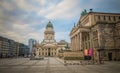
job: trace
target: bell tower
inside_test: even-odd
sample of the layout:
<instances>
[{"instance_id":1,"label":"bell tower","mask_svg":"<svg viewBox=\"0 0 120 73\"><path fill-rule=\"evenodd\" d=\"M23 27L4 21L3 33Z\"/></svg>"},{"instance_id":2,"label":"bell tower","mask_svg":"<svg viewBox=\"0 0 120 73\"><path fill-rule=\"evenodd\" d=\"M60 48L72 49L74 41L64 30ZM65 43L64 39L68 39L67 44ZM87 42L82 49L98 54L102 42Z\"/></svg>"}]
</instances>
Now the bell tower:
<instances>
[{"instance_id":1,"label":"bell tower","mask_svg":"<svg viewBox=\"0 0 120 73\"><path fill-rule=\"evenodd\" d=\"M46 29L44 33L44 40L51 41L56 39L54 37L55 33L53 28L53 24L49 21L46 26Z\"/></svg>"}]
</instances>

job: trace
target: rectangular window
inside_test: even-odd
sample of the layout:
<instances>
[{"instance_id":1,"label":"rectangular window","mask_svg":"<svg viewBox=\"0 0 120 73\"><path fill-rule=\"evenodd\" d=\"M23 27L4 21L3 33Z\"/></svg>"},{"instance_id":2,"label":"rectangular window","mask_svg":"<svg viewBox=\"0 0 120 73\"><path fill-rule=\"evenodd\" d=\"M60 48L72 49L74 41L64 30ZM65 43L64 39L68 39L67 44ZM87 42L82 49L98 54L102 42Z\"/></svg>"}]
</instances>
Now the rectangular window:
<instances>
[{"instance_id":1,"label":"rectangular window","mask_svg":"<svg viewBox=\"0 0 120 73\"><path fill-rule=\"evenodd\" d=\"M113 18L114 21L116 21L115 15Z\"/></svg>"},{"instance_id":2,"label":"rectangular window","mask_svg":"<svg viewBox=\"0 0 120 73\"><path fill-rule=\"evenodd\" d=\"M120 16L117 18L120 19Z\"/></svg>"},{"instance_id":3,"label":"rectangular window","mask_svg":"<svg viewBox=\"0 0 120 73\"><path fill-rule=\"evenodd\" d=\"M104 17L103 17L105 21L106 19L105 15Z\"/></svg>"},{"instance_id":4,"label":"rectangular window","mask_svg":"<svg viewBox=\"0 0 120 73\"><path fill-rule=\"evenodd\" d=\"M109 15L109 20L111 20L110 16Z\"/></svg>"},{"instance_id":5,"label":"rectangular window","mask_svg":"<svg viewBox=\"0 0 120 73\"><path fill-rule=\"evenodd\" d=\"M98 16L98 20L100 20L100 16Z\"/></svg>"}]
</instances>

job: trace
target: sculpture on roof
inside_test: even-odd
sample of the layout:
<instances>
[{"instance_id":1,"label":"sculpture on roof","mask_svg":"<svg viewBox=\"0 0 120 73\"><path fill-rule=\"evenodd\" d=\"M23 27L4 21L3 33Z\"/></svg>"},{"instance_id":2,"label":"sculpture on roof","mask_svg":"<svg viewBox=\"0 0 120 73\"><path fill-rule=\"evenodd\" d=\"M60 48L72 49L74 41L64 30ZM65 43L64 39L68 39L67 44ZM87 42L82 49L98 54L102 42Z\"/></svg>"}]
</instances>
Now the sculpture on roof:
<instances>
[{"instance_id":1,"label":"sculpture on roof","mask_svg":"<svg viewBox=\"0 0 120 73\"><path fill-rule=\"evenodd\" d=\"M81 16L83 16L87 14L87 10L85 8L83 12L82 10Z\"/></svg>"}]
</instances>

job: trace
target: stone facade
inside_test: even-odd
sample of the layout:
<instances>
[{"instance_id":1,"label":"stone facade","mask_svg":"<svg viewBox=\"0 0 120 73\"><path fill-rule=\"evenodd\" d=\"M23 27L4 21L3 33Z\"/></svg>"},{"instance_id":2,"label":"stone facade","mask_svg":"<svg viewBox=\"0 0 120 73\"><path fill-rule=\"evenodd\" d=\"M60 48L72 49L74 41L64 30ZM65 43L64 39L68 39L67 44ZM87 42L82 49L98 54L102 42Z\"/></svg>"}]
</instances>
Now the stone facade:
<instances>
[{"instance_id":1,"label":"stone facade","mask_svg":"<svg viewBox=\"0 0 120 73\"><path fill-rule=\"evenodd\" d=\"M58 54L61 49L64 50L67 43L65 40L61 40L60 42L56 42L55 38L55 34L52 23L49 21L46 27L46 29L44 33L44 40L40 43L41 44L37 43L34 45L32 54L35 56L58 56Z\"/></svg>"},{"instance_id":2,"label":"stone facade","mask_svg":"<svg viewBox=\"0 0 120 73\"><path fill-rule=\"evenodd\" d=\"M88 13L80 17L80 18L76 26L73 27L70 33L71 43L71 48L72 50L77 52L78 51L83 52L84 48L85 49L93 48L94 50L93 60L94 59L96 59L97 60L101 58L103 60L120 60L120 55L119 57L120 53L120 13L109 13L93 12L92 11Z\"/></svg>"}]
</instances>

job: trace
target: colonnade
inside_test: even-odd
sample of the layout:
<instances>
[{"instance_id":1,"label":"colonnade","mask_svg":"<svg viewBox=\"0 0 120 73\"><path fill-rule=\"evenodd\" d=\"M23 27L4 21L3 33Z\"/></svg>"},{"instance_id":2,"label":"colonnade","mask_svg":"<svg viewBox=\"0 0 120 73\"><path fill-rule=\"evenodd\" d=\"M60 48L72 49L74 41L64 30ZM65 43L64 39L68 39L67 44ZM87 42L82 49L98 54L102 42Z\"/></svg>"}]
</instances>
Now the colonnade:
<instances>
[{"instance_id":1,"label":"colonnade","mask_svg":"<svg viewBox=\"0 0 120 73\"><path fill-rule=\"evenodd\" d=\"M74 51L80 51L82 48L82 32L77 33L79 34L74 35L71 39L71 47L73 50Z\"/></svg>"},{"instance_id":2,"label":"colonnade","mask_svg":"<svg viewBox=\"0 0 120 73\"><path fill-rule=\"evenodd\" d=\"M55 48L46 48L42 49L39 49L39 55L44 56L56 56L57 54L57 49Z\"/></svg>"}]
</instances>

